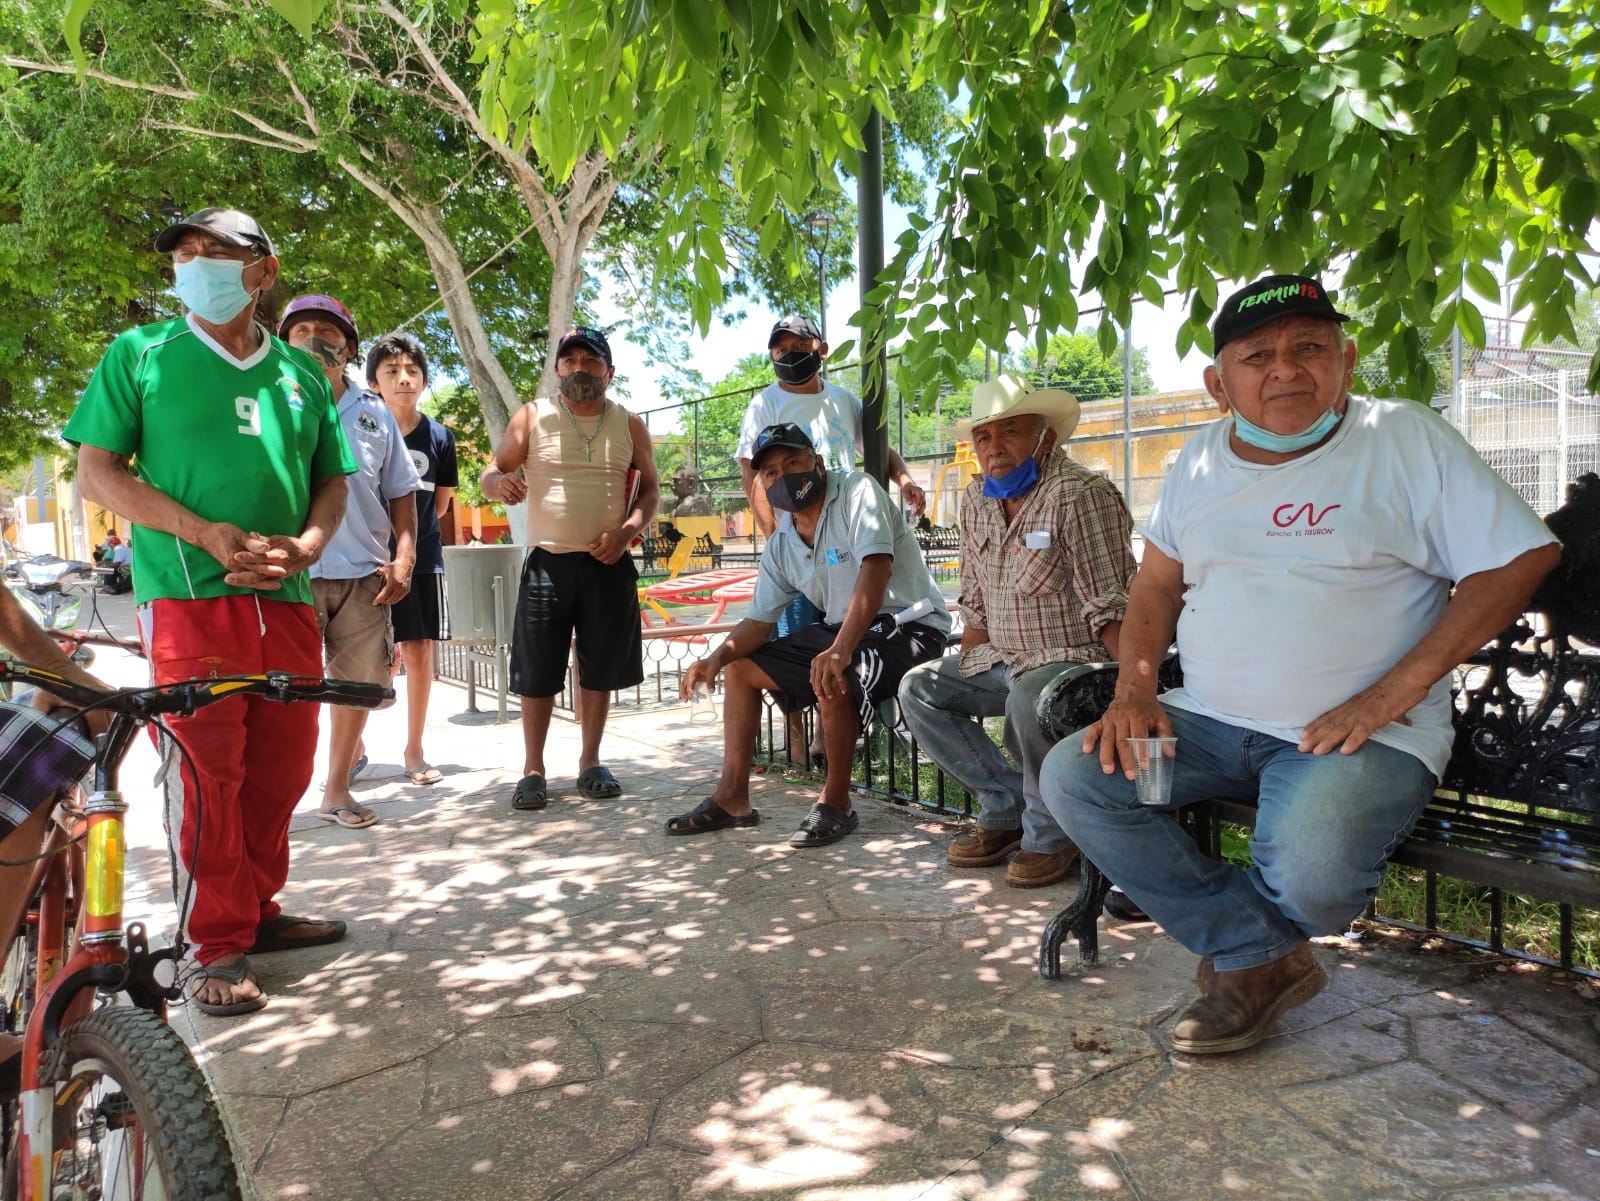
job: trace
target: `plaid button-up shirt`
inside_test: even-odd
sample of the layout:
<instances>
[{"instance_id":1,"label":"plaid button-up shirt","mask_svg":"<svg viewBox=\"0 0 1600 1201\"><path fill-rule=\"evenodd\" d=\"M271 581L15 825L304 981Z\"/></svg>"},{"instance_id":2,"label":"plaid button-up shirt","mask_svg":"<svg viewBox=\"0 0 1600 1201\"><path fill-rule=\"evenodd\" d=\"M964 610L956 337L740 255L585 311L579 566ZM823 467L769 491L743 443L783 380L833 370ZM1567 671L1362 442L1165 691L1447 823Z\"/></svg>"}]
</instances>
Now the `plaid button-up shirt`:
<instances>
[{"instance_id":1,"label":"plaid button-up shirt","mask_svg":"<svg viewBox=\"0 0 1600 1201\"><path fill-rule=\"evenodd\" d=\"M61 719L19 704L0 703L0 838L24 822L32 811L53 800L57 791L83 775L94 758L94 746Z\"/></svg>"},{"instance_id":2,"label":"plaid button-up shirt","mask_svg":"<svg viewBox=\"0 0 1600 1201\"><path fill-rule=\"evenodd\" d=\"M1107 623L1122 620L1136 563L1131 549L1132 519L1120 494L1108 480L1086 469L1057 448L1046 460L1039 480L1008 524L1000 501L982 496L982 479L969 485L960 513L961 612L966 625L988 630L990 641L965 651L961 661L962 676L972 676L1003 661L1017 674L1053 663L1099 662L1108 656L1098 634Z\"/></svg>"}]
</instances>

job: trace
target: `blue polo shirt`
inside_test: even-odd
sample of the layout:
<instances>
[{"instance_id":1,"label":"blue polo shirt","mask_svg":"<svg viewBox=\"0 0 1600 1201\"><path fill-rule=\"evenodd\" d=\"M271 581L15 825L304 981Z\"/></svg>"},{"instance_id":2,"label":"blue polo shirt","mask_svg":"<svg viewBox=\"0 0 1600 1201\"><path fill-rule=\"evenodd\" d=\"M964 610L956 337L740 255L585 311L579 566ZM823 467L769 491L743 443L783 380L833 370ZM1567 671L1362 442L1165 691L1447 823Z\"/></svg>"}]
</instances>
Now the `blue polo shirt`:
<instances>
[{"instance_id":1,"label":"blue polo shirt","mask_svg":"<svg viewBox=\"0 0 1600 1201\"><path fill-rule=\"evenodd\" d=\"M337 405L339 420L359 470L348 478L348 497L344 519L318 562L311 567L312 578L355 579L367 577L390 560L391 523L388 504L419 492L420 478L396 421L379 395L349 381Z\"/></svg>"},{"instance_id":2,"label":"blue polo shirt","mask_svg":"<svg viewBox=\"0 0 1600 1201\"><path fill-rule=\"evenodd\" d=\"M870 555L889 554L893 569L878 612L896 614L927 598L934 610L918 623L948 633L953 620L900 510L871 476L859 471L841 475L828 471L814 546L807 546L794 527L791 513L776 512L776 527L762 555L756 587L747 618L773 624L795 596L804 593L823 613L823 621L834 626L842 624L849 607L862 561Z\"/></svg>"}]
</instances>

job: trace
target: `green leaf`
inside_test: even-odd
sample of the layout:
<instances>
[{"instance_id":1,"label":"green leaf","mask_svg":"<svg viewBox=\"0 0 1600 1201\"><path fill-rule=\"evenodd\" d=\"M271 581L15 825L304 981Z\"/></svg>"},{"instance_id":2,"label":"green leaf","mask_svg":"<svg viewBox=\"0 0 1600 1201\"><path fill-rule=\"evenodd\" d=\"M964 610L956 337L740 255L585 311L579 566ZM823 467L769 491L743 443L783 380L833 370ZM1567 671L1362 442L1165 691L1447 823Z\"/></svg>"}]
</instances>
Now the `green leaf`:
<instances>
[{"instance_id":1,"label":"green leaf","mask_svg":"<svg viewBox=\"0 0 1600 1201\"><path fill-rule=\"evenodd\" d=\"M63 33L73 60L80 74L87 69L87 58L81 44L81 26L85 16L93 4L93 0L67 0L63 18Z\"/></svg>"},{"instance_id":2,"label":"green leaf","mask_svg":"<svg viewBox=\"0 0 1600 1201\"><path fill-rule=\"evenodd\" d=\"M326 5L327 0L269 0L272 8L276 11L304 38L308 40L312 38L314 24ZM79 6L80 0L68 0L73 7Z\"/></svg>"},{"instance_id":3,"label":"green leaf","mask_svg":"<svg viewBox=\"0 0 1600 1201\"><path fill-rule=\"evenodd\" d=\"M1486 332L1484 320L1478 308L1469 300L1462 298L1457 303L1456 323L1464 338L1471 345L1482 349L1486 344Z\"/></svg>"},{"instance_id":4,"label":"green leaf","mask_svg":"<svg viewBox=\"0 0 1600 1201\"><path fill-rule=\"evenodd\" d=\"M962 189L972 204L975 210L990 218L996 216L998 211L993 190L986 178L974 172L964 176L962 180Z\"/></svg>"},{"instance_id":5,"label":"green leaf","mask_svg":"<svg viewBox=\"0 0 1600 1201\"><path fill-rule=\"evenodd\" d=\"M1559 204L1560 220L1574 236L1580 239L1585 237L1597 214L1597 190L1593 181L1575 173L1568 176Z\"/></svg>"},{"instance_id":6,"label":"green leaf","mask_svg":"<svg viewBox=\"0 0 1600 1201\"><path fill-rule=\"evenodd\" d=\"M674 31L692 62L708 65L721 61L721 42L714 8L701 0L673 0L673 23Z\"/></svg>"},{"instance_id":7,"label":"green leaf","mask_svg":"<svg viewBox=\"0 0 1600 1201\"><path fill-rule=\"evenodd\" d=\"M1525 11L1524 0L1483 0L1484 8L1503 24L1514 29L1521 29Z\"/></svg>"},{"instance_id":8,"label":"green leaf","mask_svg":"<svg viewBox=\"0 0 1600 1201\"><path fill-rule=\"evenodd\" d=\"M1491 272L1482 263L1470 262L1465 265L1464 275L1466 284L1485 300L1495 304L1499 304L1501 292L1499 284Z\"/></svg>"}]
</instances>

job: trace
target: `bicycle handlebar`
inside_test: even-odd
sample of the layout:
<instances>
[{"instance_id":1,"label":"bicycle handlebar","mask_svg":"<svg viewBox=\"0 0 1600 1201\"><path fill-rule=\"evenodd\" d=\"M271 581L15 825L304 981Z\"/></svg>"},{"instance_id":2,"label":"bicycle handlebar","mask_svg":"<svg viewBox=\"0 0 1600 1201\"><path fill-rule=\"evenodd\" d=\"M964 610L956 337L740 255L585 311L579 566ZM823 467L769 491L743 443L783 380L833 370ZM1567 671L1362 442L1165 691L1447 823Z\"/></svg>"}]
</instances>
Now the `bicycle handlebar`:
<instances>
[{"instance_id":1,"label":"bicycle handlebar","mask_svg":"<svg viewBox=\"0 0 1600 1201\"><path fill-rule=\"evenodd\" d=\"M187 716L201 708L236 695L257 694L283 702L326 702L361 708L375 708L394 697L392 688L363 682L326 679L275 672L184 681L141 688L105 691L84 687L50 670L16 662L0 662L0 681L13 681L37 685L74 705L121 714L144 721L162 715Z\"/></svg>"}]
</instances>

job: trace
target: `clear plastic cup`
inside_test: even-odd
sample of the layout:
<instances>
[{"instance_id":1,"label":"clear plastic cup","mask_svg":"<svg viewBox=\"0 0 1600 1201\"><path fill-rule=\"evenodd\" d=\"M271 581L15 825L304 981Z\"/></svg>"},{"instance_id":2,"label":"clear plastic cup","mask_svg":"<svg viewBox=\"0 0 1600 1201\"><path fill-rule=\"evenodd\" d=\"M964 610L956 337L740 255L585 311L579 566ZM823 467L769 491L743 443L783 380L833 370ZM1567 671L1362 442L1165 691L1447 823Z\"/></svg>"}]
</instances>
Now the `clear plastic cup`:
<instances>
[{"instance_id":1,"label":"clear plastic cup","mask_svg":"<svg viewBox=\"0 0 1600 1201\"><path fill-rule=\"evenodd\" d=\"M1152 806L1167 806L1170 801L1173 767L1177 737L1128 738L1130 750L1134 763L1138 802Z\"/></svg>"},{"instance_id":2,"label":"clear plastic cup","mask_svg":"<svg viewBox=\"0 0 1600 1201\"><path fill-rule=\"evenodd\" d=\"M692 724L703 725L711 724L718 721L718 712L709 687L703 683L695 686L691 695L689 719Z\"/></svg>"}]
</instances>

